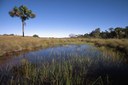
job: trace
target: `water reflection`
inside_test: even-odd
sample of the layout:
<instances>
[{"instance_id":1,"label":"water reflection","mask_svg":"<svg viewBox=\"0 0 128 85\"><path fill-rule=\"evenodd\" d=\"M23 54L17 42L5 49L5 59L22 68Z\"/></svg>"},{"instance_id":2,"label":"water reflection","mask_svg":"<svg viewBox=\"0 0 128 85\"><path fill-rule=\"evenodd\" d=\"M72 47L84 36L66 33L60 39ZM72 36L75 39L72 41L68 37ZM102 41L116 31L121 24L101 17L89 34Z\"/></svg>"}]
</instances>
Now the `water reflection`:
<instances>
[{"instance_id":1,"label":"water reflection","mask_svg":"<svg viewBox=\"0 0 128 85\"><path fill-rule=\"evenodd\" d=\"M51 48L43 49L36 51L30 52L17 56L15 56L9 60L5 63L1 65L1 67L0 74L7 73L9 74L9 69L13 68L11 67L19 66L22 64L23 60L26 60L32 64L36 65L38 67L42 66L42 64L45 65L45 63L48 64L52 64L53 62L57 62L58 64L56 65L61 65L62 62L64 64L65 60L66 62L70 62L68 63L73 65L70 66L74 66L75 69L79 68L83 69L84 67L86 72L87 71L86 77L88 78L84 81L91 79L89 80L96 80L99 76L99 78L101 77L104 79L102 80L108 83L105 85L109 85L108 82L112 82L115 85L117 85L126 84L128 79L128 65L122 60L117 57L117 59L109 54L107 56L106 52L105 54L101 51L96 48L96 47L88 45L65 45L63 46L53 47ZM72 60L74 59L79 59L77 60ZM108 80L112 80L113 81L108 81ZM62 66L64 67L63 64ZM80 60L79 58L80 56Z\"/></svg>"},{"instance_id":2,"label":"water reflection","mask_svg":"<svg viewBox=\"0 0 128 85\"><path fill-rule=\"evenodd\" d=\"M72 56L75 56L80 57L78 56L93 58L91 59L95 59L99 56L103 55L102 52L99 51L99 50L92 46L88 45L66 45L62 46L54 47L51 48L43 49L36 51L30 52L17 56L15 56L0 66L3 67L11 67L16 65L20 65L22 59L25 59L34 64L40 64L42 62L51 61L54 57L54 59L58 59L58 61L61 61L62 58L68 59Z\"/></svg>"}]
</instances>

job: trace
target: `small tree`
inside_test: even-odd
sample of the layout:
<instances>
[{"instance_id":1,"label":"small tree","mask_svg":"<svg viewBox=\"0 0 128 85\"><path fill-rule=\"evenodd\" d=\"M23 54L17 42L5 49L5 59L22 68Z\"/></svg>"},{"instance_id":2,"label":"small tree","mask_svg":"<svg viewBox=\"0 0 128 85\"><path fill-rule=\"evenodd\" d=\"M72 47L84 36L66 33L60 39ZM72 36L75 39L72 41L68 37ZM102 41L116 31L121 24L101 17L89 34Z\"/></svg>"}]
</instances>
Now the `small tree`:
<instances>
[{"instance_id":1,"label":"small tree","mask_svg":"<svg viewBox=\"0 0 128 85\"><path fill-rule=\"evenodd\" d=\"M100 37L100 28L98 28L96 29L90 33L91 37L98 38Z\"/></svg>"},{"instance_id":2,"label":"small tree","mask_svg":"<svg viewBox=\"0 0 128 85\"><path fill-rule=\"evenodd\" d=\"M40 37L36 34L34 34L33 37Z\"/></svg>"},{"instance_id":3,"label":"small tree","mask_svg":"<svg viewBox=\"0 0 128 85\"><path fill-rule=\"evenodd\" d=\"M25 6L21 5L18 9L18 7L14 7L9 13L10 16L13 17L19 17L21 19L22 23L22 28L23 38L24 36L24 29L25 21L29 19L30 18L35 18L35 14L33 14L31 10L30 10Z\"/></svg>"},{"instance_id":4,"label":"small tree","mask_svg":"<svg viewBox=\"0 0 128 85\"><path fill-rule=\"evenodd\" d=\"M69 34L69 37L71 38L75 38L78 37L74 34Z\"/></svg>"}]
</instances>

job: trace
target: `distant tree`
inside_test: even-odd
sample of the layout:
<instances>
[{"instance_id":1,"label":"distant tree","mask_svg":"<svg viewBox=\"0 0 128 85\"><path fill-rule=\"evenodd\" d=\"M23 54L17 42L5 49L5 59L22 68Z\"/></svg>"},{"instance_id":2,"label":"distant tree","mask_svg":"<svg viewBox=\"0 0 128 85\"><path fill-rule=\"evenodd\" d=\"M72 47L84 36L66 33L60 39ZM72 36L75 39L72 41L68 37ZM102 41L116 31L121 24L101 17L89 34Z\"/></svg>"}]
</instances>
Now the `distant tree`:
<instances>
[{"instance_id":1,"label":"distant tree","mask_svg":"<svg viewBox=\"0 0 128 85\"><path fill-rule=\"evenodd\" d=\"M128 29L128 26L126 26L125 29Z\"/></svg>"},{"instance_id":2,"label":"distant tree","mask_svg":"<svg viewBox=\"0 0 128 85\"><path fill-rule=\"evenodd\" d=\"M8 36L8 34L3 34L3 36Z\"/></svg>"},{"instance_id":3,"label":"distant tree","mask_svg":"<svg viewBox=\"0 0 128 85\"><path fill-rule=\"evenodd\" d=\"M123 38L124 34L123 29L124 28L118 27L115 28L116 38Z\"/></svg>"},{"instance_id":4,"label":"distant tree","mask_svg":"<svg viewBox=\"0 0 128 85\"><path fill-rule=\"evenodd\" d=\"M105 39L108 38L108 32L106 30L105 32L101 32L100 35L100 37Z\"/></svg>"},{"instance_id":5,"label":"distant tree","mask_svg":"<svg viewBox=\"0 0 128 85\"><path fill-rule=\"evenodd\" d=\"M115 38L116 34L114 30L114 28L109 28L109 30L107 38Z\"/></svg>"},{"instance_id":6,"label":"distant tree","mask_svg":"<svg viewBox=\"0 0 128 85\"><path fill-rule=\"evenodd\" d=\"M20 7L16 7L16 5L9 13L9 15L12 17L19 17L21 19L22 23L22 28L23 38L24 36L24 29L25 21L29 19L30 18L35 18L35 14L33 14L31 10L30 10L25 6L21 5Z\"/></svg>"},{"instance_id":7,"label":"distant tree","mask_svg":"<svg viewBox=\"0 0 128 85\"><path fill-rule=\"evenodd\" d=\"M76 38L78 36L74 34L69 34L69 37L72 38Z\"/></svg>"},{"instance_id":8,"label":"distant tree","mask_svg":"<svg viewBox=\"0 0 128 85\"><path fill-rule=\"evenodd\" d=\"M34 34L33 37L40 37L36 34Z\"/></svg>"},{"instance_id":9,"label":"distant tree","mask_svg":"<svg viewBox=\"0 0 128 85\"><path fill-rule=\"evenodd\" d=\"M14 34L10 34L10 36L14 36Z\"/></svg>"},{"instance_id":10,"label":"distant tree","mask_svg":"<svg viewBox=\"0 0 128 85\"><path fill-rule=\"evenodd\" d=\"M92 37L99 38L100 36L100 28L98 28L96 29L90 33L91 38Z\"/></svg>"},{"instance_id":11,"label":"distant tree","mask_svg":"<svg viewBox=\"0 0 128 85\"><path fill-rule=\"evenodd\" d=\"M125 38L128 38L128 26L126 26L124 30L125 34Z\"/></svg>"},{"instance_id":12,"label":"distant tree","mask_svg":"<svg viewBox=\"0 0 128 85\"><path fill-rule=\"evenodd\" d=\"M87 33L83 35L85 38L89 38L91 36Z\"/></svg>"},{"instance_id":13,"label":"distant tree","mask_svg":"<svg viewBox=\"0 0 128 85\"><path fill-rule=\"evenodd\" d=\"M121 39L124 38L128 38L128 26L124 27L126 28L118 27L114 28L110 28L107 30L100 32L100 28L98 28L94 30L90 33L81 34L79 35L72 34L68 35L72 38L74 37L83 38L101 38L105 39L112 38L117 38Z\"/></svg>"},{"instance_id":14,"label":"distant tree","mask_svg":"<svg viewBox=\"0 0 128 85\"><path fill-rule=\"evenodd\" d=\"M76 37L81 38L85 37L83 36L85 35L79 34L77 35L76 36Z\"/></svg>"}]
</instances>

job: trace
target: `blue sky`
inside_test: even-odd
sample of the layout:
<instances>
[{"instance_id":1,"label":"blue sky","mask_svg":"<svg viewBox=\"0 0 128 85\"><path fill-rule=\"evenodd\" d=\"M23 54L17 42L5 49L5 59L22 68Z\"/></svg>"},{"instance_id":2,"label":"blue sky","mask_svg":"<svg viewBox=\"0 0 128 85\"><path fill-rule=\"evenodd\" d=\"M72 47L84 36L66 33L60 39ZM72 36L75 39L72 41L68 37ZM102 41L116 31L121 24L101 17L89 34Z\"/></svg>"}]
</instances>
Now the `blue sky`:
<instances>
[{"instance_id":1,"label":"blue sky","mask_svg":"<svg viewBox=\"0 0 128 85\"><path fill-rule=\"evenodd\" d=\"M15 18L10 17L8 13L14 6L18 6L24 5L28 7L30 9L36 14L36 18L32 19L26 21L25 31L25 35L30 36L34 35L32 34L37 34L42 37L68 37L68 35L72 33L75 34L83 34L88 33L95 29L96 28L100 27L102 31L106 30L111 27L123 27L128 26L128 0L0 0L0 34L12 34L22 35L21 22L21 20L20 19L15 17Z\"/></svg>"}]
</instances>

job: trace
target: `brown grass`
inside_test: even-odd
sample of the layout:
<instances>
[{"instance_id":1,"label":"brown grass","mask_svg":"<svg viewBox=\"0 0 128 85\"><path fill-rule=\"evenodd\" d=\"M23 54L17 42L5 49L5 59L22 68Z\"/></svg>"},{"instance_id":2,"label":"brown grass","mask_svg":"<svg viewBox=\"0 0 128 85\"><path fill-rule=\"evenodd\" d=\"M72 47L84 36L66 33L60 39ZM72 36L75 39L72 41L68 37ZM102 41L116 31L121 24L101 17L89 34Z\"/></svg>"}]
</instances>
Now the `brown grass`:
<instances>
[{"instance_id":1,"label":"brown grass","mask_svg":"<svg viewBox=\"0 0 128 85\"><path fill-rule=\"evenodd\" d=\"M112 48L121 52L126 53L124 54L128 55L128 39L87 39L86 41L90 43L94 43L96 46L100 47L104 46L105 47Z\"/></svg>"},{"instance_id":2,"label":"brown grass","mask_svg":"<svg viewBox=\"0 0 128 85\"><path fill-rule=\"evenodd\" d=\"M13 36L0 36L0 56L1 56L6 53L21 51L26 50L32 50L36 48L44 48L57 45L60 45L72 43L78 43L82 40L76 39L68 39L64 38L66 39L51 38L41 38L27 37Z\"/></svg>"},{"instance_id":3,"label":"brown grass","mask_svg":"<svg viewBox=\"0 0 128 85\"><path fill-rule=\"evenodd\" d=\"M76 43L78 44L85 43L83 44L88 43L95 43L93 44L100 47L103 46L113 48L118 50L123 51L127 54L128 54L127 51L128 53L128 39L95 39L79 38L40 38L28 37L12 36L0 36L0 56L1 56L6 53L13 52L21 51L26 50L32 50L36 48L44 48L57 45L70 44L76 44Z\"/></svg>"}]
</instances>

